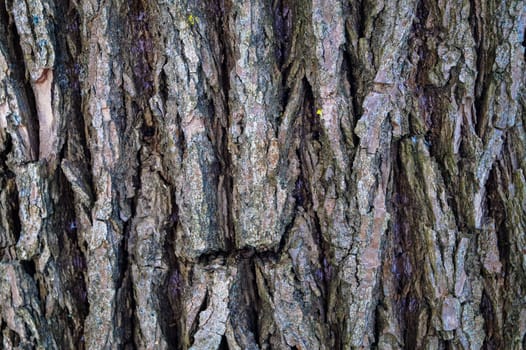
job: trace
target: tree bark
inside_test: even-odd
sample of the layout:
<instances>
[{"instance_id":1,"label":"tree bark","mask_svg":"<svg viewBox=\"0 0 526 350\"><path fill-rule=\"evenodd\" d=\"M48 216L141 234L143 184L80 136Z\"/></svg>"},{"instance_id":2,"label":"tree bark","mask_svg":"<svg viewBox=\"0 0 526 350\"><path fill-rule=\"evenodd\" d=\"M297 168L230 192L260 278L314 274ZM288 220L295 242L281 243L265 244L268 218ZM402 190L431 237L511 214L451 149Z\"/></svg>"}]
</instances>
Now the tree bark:
<instances>
[{"instance_id":1,"label":"tree bark","mask_svg":"<svg viewBox=\"0 0 526 350\"><path fill-rule=\"evenodd\" d=\"M387 2L371 0L249 0L155 0L0 0L0 342L3 349L514 349L526 348L526 124L525 53L526 4L519 0L400 0Z\"/></svg>"}]
</instances>

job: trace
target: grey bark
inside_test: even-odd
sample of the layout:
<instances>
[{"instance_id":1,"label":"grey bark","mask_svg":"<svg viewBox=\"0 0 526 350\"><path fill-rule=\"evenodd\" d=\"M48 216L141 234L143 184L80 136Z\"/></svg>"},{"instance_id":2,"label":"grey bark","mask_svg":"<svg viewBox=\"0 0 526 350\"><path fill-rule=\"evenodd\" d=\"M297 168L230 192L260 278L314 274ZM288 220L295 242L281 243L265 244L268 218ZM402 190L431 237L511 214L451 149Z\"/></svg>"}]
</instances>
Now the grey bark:
<instances>
[{"instance_id":1,"label":"grey bark","mask_svg":"<svg viewBox=\"0 0 526 350\"><path fill-rule=\"evenodd\" d=\"M3 349L451 349L526 348L526 142L525 47L526 6L523 1L463 0L333 1L133 0L0 0L0 342Z\"/></svg>"}]
</instances>

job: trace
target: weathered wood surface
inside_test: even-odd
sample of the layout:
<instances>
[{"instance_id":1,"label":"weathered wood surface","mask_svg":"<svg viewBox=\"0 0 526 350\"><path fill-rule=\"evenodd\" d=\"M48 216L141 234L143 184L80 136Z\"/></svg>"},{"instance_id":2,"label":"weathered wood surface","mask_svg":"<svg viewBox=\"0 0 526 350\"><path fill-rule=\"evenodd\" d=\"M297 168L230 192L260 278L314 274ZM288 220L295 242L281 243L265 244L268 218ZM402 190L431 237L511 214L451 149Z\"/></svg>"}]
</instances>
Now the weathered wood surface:
<instances>
[{"instance_id":1,"label":"weathered wood surface","mask_svg":"<svg viewBox=\"0 0 526 350\"><path fill-rule=\"evenodd\" d=\"M0 0L0 347L7 349L401 349L519 349L526 346L526 139L525 48L526 4L522 1L467 0L327 1L256 0L246 1Z\"/></svg>"}]
</instances>

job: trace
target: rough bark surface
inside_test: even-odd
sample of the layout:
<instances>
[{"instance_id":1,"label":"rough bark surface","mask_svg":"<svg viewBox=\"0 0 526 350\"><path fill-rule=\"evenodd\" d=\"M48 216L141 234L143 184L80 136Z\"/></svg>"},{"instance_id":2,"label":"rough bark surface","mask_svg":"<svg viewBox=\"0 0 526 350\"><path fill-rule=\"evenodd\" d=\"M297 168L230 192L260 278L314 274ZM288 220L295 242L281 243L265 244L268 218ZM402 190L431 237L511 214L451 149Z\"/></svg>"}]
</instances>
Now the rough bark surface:
<instances>
[{"instance_id":1,"label":"rough bark surface","mask_svg":"<svg viewBox=\"0 0 526 350\"><path fill-rule=\"evenodd\" d=\"M245 1L223 0L0 0L0 346L4 349L480 349L526 349L526 132L525 48L526 4L519 0L350 0L255 0Z\"/></svg>"}]
</instances>

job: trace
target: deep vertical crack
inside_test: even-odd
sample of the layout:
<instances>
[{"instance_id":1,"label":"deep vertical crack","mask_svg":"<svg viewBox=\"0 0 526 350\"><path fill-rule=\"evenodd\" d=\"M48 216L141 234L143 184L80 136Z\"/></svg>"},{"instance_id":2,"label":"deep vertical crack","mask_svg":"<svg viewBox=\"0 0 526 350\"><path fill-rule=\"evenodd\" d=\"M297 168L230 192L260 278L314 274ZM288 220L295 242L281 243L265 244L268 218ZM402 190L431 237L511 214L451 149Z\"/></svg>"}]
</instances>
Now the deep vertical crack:
<instances>
[{"instance_id":1,"label":"deep vertical crack","mask_svg":"<svg viewBox=\"0 0 526 350\"><path fill-rule=\"evenodd\" d=\"M181 271L180 263L175 255L175 232L179 223L179 217L178 208L176 204L175 191L172 191L172 212L165 228L166 234L163 250L163 259L164 263L167 267L167 271L164 282L160 287L158 291L160 325L168 345L171 349L182 349L184 343L183 339L185 332L185 323L186 317L182 303L182 297L185 286L184 276Z\"/></svg>"}]
</instances>

